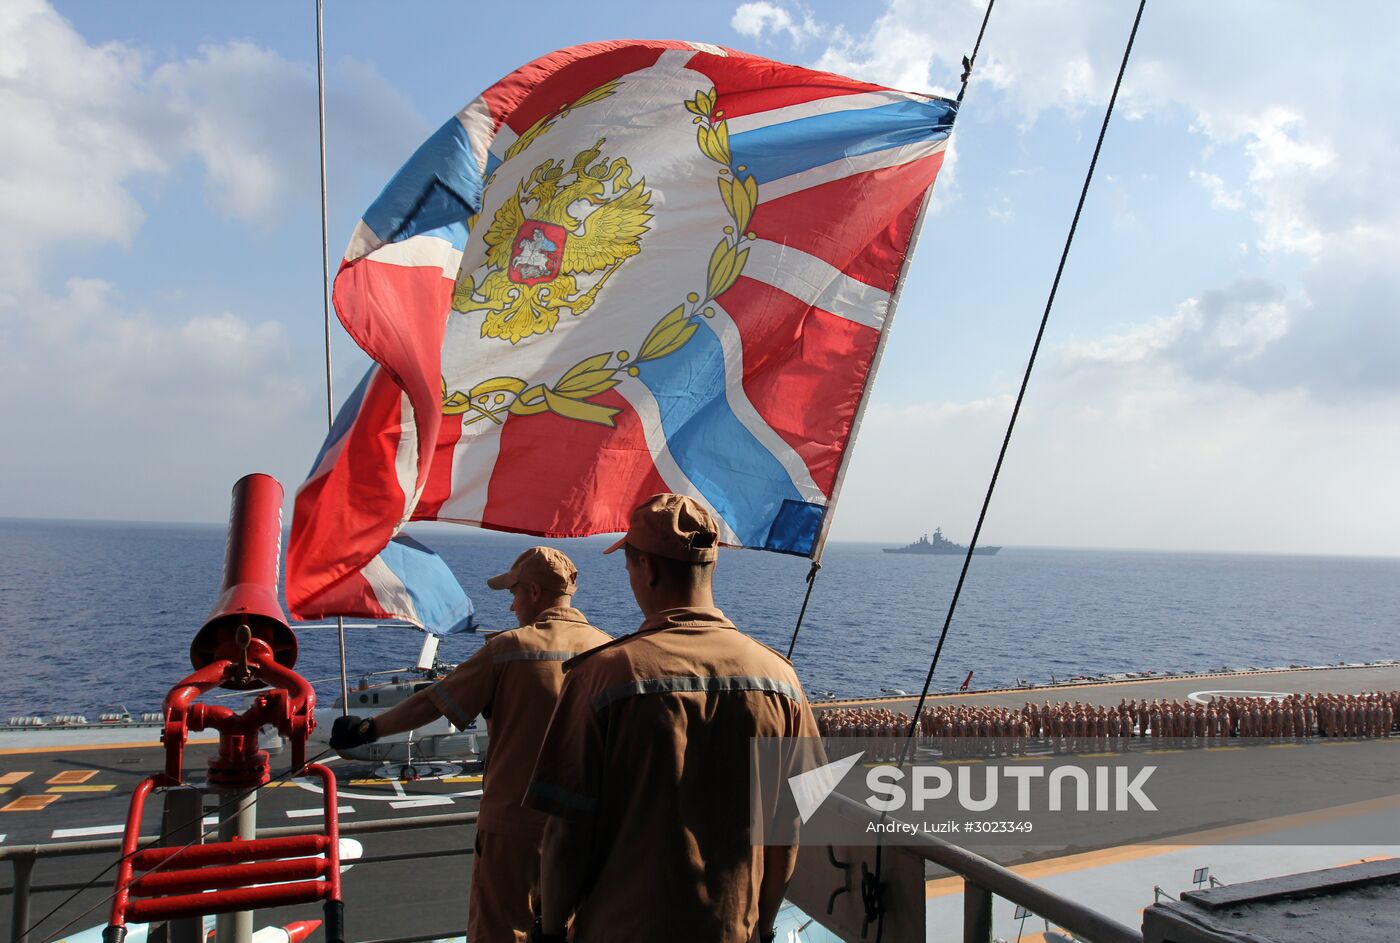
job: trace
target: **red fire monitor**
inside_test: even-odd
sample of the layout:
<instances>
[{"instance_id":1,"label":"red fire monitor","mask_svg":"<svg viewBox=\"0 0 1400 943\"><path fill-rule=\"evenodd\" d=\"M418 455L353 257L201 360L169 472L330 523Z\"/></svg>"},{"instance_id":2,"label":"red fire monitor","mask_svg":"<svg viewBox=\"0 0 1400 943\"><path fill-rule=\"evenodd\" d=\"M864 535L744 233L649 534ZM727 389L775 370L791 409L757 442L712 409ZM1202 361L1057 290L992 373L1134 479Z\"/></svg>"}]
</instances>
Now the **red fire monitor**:
<instances>
[{"instance_id":1,"label":"red fire monitor","mask_svg":"<svg viewBox=\"0 0 1400 943\"><path fill-rule=\"evenodd\" d=\"M165 699L162 739L166 754L165 771L140 782L131 799L109 924L103 935L104 943L123 943L128 921L145 922L323 901L327 943L344 943L339 861L336 780L326 766L306 762L306 740L314 725L315 692L294 669L298 647L277 595L283 489L273 477L254 473L234 485L222 588L212 613L191 644L192 673L171 688ZM137 848L145 802L154 789L182 785L183 753L190 731L218 730L219 746L208 767L208 781L229 803L269 782L269 756L259 746L259 730L273 726L291 747L290 774L320 777L323 787L325 831L321 834L275 839L239 839L181 847ZM196 703L203 694L216 687L237 690L266 689L240 714L225 706Z\"/></svg>"}]
</instances>

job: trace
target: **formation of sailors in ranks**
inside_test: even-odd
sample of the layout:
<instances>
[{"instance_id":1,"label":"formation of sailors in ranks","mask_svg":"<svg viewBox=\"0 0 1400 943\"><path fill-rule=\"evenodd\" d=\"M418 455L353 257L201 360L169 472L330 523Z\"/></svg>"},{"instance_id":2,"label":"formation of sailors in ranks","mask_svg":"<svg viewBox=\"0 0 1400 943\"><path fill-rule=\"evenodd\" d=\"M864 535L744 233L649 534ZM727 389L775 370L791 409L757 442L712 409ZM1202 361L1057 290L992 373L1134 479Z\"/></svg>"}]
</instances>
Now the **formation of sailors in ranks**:
<instances>
[{"instance_id":1,"label":"formation of sailors in ranks","mask_svg":"<svg viewBox=\"0 0 1400 943\"><path fill-rule=\"evenodd\" d=\"M1280 697L1216 696L1204 703L1157 699L1121 700L1117 706L1094 705L1077 702L1027 702L1023 708L960 705L925 707L919 721L919 745L948 757L1024 755L1033 744L1056 752L1125 751L1133 740L1189 747L1217 745L1231 739L1304 740L1315 738L1390 738L1400 717L1400 691L1353 694L1323 693L1290 694ZM830 740L832 757L842 755L839 741L852 738L900 738L908 736L911 716L882 707L839 707L819 711L817 720L822 736ZM894 759L899 751L893 746L887 755L873 759Z\"/></svg>"}]
</instances>

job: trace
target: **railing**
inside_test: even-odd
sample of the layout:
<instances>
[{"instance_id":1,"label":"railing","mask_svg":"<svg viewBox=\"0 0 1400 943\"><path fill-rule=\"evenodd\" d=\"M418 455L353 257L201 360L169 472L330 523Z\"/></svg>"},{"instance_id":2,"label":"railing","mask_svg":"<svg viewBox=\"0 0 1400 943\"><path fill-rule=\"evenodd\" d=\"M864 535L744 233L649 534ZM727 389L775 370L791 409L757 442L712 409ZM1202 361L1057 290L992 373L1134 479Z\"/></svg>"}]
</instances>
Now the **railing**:
<instances>
[{"instance_id":1,"label":"railing","mask_svg":"<svg viewBox=\"0 0 1400 943\"><path fill-rule=\"evenodd\" d=\"M119 855L122 842L120 838L28 845L0 846L0 861L11 861L14 886L0 889L0 895L12 893L10 943L25 943L31 919L31 898L34 894L78 891L89 886L85 881L34 886L32 882L35 864L42 859L101 854ZM343 837L351 835L415 829L463 826L476 823L478 813L470 812L339 823L339 834ZM468 844L463 847L428 851L363 856L354 860L352 864L361 865L472 854L472 847ZM256 833L259 838L281 837L320 833L321 825L262 828ZM372 943L411 943L461 935L461 927L444 931L372 941ZM90 885L96 889L111 889L112 879L109 873ZM106 923L107 911L99 907L94 913L93 921ZM140 847L157 844L157 836L142 836ZM48 938L41 933L34 933L27 943L39 943Z\"/></svg>"},{"instance_id":2,"label":"railing","mask_svg":"<svg viewBox=\"0 0 1400 943\"><path fill-rule=\"evenodd\" d=\"M964 877L964 943L987 943L991 940L993 895L1000 896L1069 931L1077 938L1093 943L1143 943L1141 932L1118 922L1086 906L1054 893L987 859L931 835L922 835L915 840L915 847L923 858Z\"/></svg>"},{"instance_id":3,"label":"railing","mask_svg":"<svg viewBox=\"0 0 1400 943\"><path fill-rule=\"evenodd\" d=\"M924 862L931 862L964 878L963 939L965 943L991 943L992 903L998 895L1053 923L1087 943L1143 943L1141 933L1086 906L1052 892L983 857L933 835L920 833L883 848L886 889L898 892L884 901L885 918L908 927L924 925ZM33 894L69 892L88 886L81 882L33 886L33 868L40 859L120 853L120 838L18 846L0 846L0 861L11 861L14 877L12 889L0 888L0 894L13 893L10 943L25 943L25 933L31 919L31 898ZM830 868L829 860L846 869L862 852L873 862L874 848L843 848L852 859L845 864L837 863L832 849L804 848L789 896L809 914L832 913L828 904L839 896L820 883ZM340 824L341 836L475 824L477 812L360 821ZM356 866L407 860L466 855L473 853L469 842L459 848L363 856L353 861ZM879 819L866 806L838 794L827 800L835 814L861 824ZM460 927L434 932L374 940L366 943L414 943L461 935ZM258 829L258 838L311 834L319 826L289 826ZM916 879L900 881L897 876L901 858L917 866ZM884 940L906 940L908 934L887 927ZM846 940L870 939L849 926L843 929ZM109 888L111 882L101 880L92 885L99 890ZM37 932L28 943L42 943L47 937ZM98 910L93 920L104 921L106 911ZM142 838L142 845L155 843L155 836ZM835 932L843 933L842 926L832 925Z\"/></svg>"},{"instance_id":4,"label":"railing","mask_svg":"<svg viewBox=\"0 0 1400 943\"><path fill-rule=\"evenodd\" d=\"M981 856L929 833L901 836L899 844L886 844L880 851L880 913L871 909L851 880L856 874L874 874L877 869L875 847L844 847L838 850L847 860L838 860L836 848L803 846L788 897L810 915L821 915L822 921L845 940L874 940L873 922L884 920L882 940L926 939L925 862L931 862L964 878L963 943L990 943L992 936L992 903L997 895L1056 925L1086 943L1143 943L1142 933L1077 902L1050 891ZM859 802L837 793L827 799L822 811L843 818L853 834L863 833L867 823L879 822L879 816Z\"/></svg>"}]
</instances>

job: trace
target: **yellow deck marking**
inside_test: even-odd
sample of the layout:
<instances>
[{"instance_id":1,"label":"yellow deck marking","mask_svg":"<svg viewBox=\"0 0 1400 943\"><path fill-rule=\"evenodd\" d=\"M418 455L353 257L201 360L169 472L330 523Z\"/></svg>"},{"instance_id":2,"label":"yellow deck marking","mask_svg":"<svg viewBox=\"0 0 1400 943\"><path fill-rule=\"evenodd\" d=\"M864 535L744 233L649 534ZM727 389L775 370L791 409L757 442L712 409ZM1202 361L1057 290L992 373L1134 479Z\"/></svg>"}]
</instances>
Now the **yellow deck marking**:
<instances>
[{"instance_id":1,"label":"yellow deck marking","mask_svg":"<svg viewBox=\"0 0 1400 943\"><path fill-rule=\"evenodd\" d=\"M480 775L466 775L464 776L444 777L441 781L449 783L480 783L484 778Z\"/></svg>"},{"instance_id":2,"label":"yellow deck marking","mask_svg":"<svg viewBox=\"0 0 1400 943\"><path fill-rule=\"evenodd\" d=\"M1153 749L1149 750L1141 751L1145 754L1178 754L1186 752L1184 749Z\"/></svg>"},{"instance_id":3,"label":"yellow deck marking","mask_svg":"<svg viewBox=\"0 0 1400 943\"><path fill-rule=\"evenodd\" d=\"M97 775L97 770L68 770L56 774L47 780L47 785L73 785L85 783Z\"/></svg>"},{"instance_id":4,"label":"yellow deck marking","mask_svg":"<svg viewBox=\"0 0 1400 943\"><path fill-rule=\"evenodd\" d=\"M114 791L117 788L115 784L92 784L90 785L62 785L52 786L46 791L49 793L101 793Z\"/></svg>"},{"instance_id":5,"label":"yellow deck marking","mask_svg":"<svg viewBox=\"0 0 1400 943\"><path fill-rule=\"evenodd\" d=\"M963 765L984 764L986 761L980 758L958 758L954 759L941 759L936 762L940 765Z\"/></svg>"},{"instance_id":6,"label":"yellow deck marking","mask_svg":"<svg viewBox=\"0 0 1400 943\"><path fill-rule=\"evenodd\" d=\"M1242 751L1245 750L1245 747L1206 747L1206 752Z\"/></svg>"},{"instance_id":7,"label":"yellow deck marking","mask_svg":"<svg viewBox=\"0 0 1400 943\"><path fill-rule=\"evenodd\" d=\"M1278 744L1268 744L1266 748L1275 749L1284 749L1299 748L1301 744L1283 743Z\"/></svg>"},{"instance_id":8,"label":"yellow deck marking","mask_svg":"<svg viewBox=\"0 0 1400 943\"><path fill-rule=\"evenodd\" d=\"M17 798L0 808L0 813L9 812L24 812L41 811L54 802L58 801L62 797L57 795L31 795Z\"/></svg>"},{"instance_id":9,"label":"yellow deck marking","mask_svg":"<svg viewBox=\"0 0 1400 943\"><path fill-rule=\"evenodd\" d=\"M1179 851L1223 844L1260 835L1353 816L1391 813L1400 809L1400 794L1316 810L1286 815L1251 823L1221 827L1146 843L1125 845L1038 861L1009 868L1031 881L1099 866L1124 863ZM926 898L930 899L963 892L963 880L959 875L926 881Z\"/></svg>"},{"instance_id":10,"label":"yellow deck marking","mask_svg":"<svg viewBox=\"0 0 1400 943\"><path fill-rule=\"evenodd\" d=\"M2 774L0 774L0 785L8 786L17 783L31 775L31 771L15 771Z\"/></svg>"}]
</instances>

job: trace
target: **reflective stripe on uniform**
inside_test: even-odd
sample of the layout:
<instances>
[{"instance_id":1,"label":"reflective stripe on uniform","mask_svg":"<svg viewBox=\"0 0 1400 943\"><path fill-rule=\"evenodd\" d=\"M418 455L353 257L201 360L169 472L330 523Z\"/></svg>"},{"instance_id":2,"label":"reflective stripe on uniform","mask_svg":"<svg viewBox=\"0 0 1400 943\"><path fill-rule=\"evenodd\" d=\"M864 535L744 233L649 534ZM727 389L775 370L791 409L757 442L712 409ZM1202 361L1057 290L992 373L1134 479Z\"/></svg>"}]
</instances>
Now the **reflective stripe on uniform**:
<instances>
[{"instance_id":1,"label":"reflective stripe on uniform","mask_svg":"<svg viewBox=\"0 0 1400 943\"><path fill-rule=\"evenodd\" d=\"M801 704L803 700L800 690L794 685L784 680L757 676L677 676L670 677L633 680L607 688L594 697L592 704L594 711L599 711L617 701L637 695L679 693L727 693L749 691L760 691L781 694Z\"/></svg>"},{"instance_id":2,"label":"reflective stripe on uniform","mask_svg":"<svg viewBox=\"0 0 1400 943\"><path fill-rule=\"evenodd\" d=\"M493 655L493 664L516 661L566 661L579 653L571 651L516 650Z\"/></svg>"},{"instance_id":3,"label":"reflective stripe on uniform","mask_svg":"<svg viewBox=\"0 0 1400 943\"><path fill-rule=\"evenodd\" d=\"M431 686L428 690L431 699L442 709L445 716L459 729L464 729L470 726L475 718L467 713L460 705L448 692L444 686L446 678Z\"/></svg>"},{"instance_id":4,"label":"reflective stripe on uniform","mask_svg":"<svg viewBox=\"0 0 1400 943\"><path fill-rule=\"evenodd\" d=\"M596 810L597 801L593 798L575 793L550 783L534 780L530 784L527 790L527 797L534 797L563 806L581 811L592 813Z\"/></svg>"}]
</instances>

